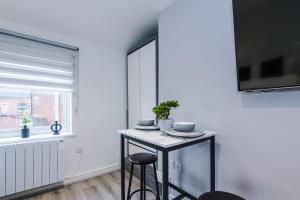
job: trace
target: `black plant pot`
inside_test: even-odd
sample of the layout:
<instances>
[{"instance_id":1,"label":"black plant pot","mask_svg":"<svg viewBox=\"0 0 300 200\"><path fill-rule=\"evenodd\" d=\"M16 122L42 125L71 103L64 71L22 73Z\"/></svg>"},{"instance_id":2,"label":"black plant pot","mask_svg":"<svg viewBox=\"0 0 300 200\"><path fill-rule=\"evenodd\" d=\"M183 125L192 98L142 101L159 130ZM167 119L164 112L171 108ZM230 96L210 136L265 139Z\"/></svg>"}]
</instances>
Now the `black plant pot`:
<instances>
[{"instance_id":1,"label":"black plant pot","mask_svg":"<svg viewBox=\"0 0 300 200\"><path fill-rule=\"evenodd\" d=\"M26 127L28 126L24 126L21 130L21 137L24 138L28 138L30 135L30 129Z\"/></svg>"}]
</instances>

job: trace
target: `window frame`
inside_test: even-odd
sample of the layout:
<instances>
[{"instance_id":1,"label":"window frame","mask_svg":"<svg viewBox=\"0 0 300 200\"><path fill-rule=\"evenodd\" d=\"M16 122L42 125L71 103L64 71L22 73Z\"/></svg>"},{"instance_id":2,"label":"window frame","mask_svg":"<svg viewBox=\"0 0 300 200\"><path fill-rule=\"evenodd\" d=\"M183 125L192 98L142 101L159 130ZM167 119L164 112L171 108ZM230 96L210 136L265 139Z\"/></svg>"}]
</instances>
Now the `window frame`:
<instances>
[{"instance_id":1,"label":"window frame","mask_svg":"<svg viewBox=\"0 0 300 200\"><path fill-rule=\"evenodd\" d=\"M73 124L72 125L73 117L73 108L72 110L73 104L73 92L71 91L64 91L50 90L45 88L44 90L40 89L29 89L29 88L25 90L30 90L30 92L57 92L62 93L64 97L63 100L63 109L64 121L65 127L59 132L63 133L72 134ZM37 126L33 128L32 126L29 126L30 132L30 136L41 135L53 134L52 130L51 129L51 125L49 126ZM0 127L0 139L9 138L20 137L21 135L21 131L22 127L20 126L18 130L18 128L14 129L1 129ZM13 88L20 90L25 89ZM6 88L4 87L0 87L0 89L2 88Z\"/></svg>"},{"instance_id":2,"label":"window frame","mask_svg":"<svg viewBox=\"0 0 300 200\"><path fill-rule=\"evenodd\" d=\"M66 92L68 98L65 98L65 102L63 107L64 111L64 115L67 115L69 117L64 117L64 122L69 127L61 130L61 134L74 135L73 130L73 123L75 114L78 113L79 99L79 48L75 46L62 43L34 36L16 32L0 28L0 34L5 35L9 37L15 37L18 41L18 39L22 39L38 43L49 46L56 47L66 50L72 51L75 59L73 65L74 63L74 84L72 88L57 85L53 84L38 84L28 85L18 81L14 82L4 82L6 81L0 83L0 88L7 88L26 89L40 91L47 91ZM0 129L0 139L7 138L20 137L21 127L20 125L19 129ZM52 131L50 130L50 126L44 126L37 128L32 128L30 132L30 136L43 135L52 135ZM34 49L39 49L38 47Z\"/></svg>"}]
</instances>

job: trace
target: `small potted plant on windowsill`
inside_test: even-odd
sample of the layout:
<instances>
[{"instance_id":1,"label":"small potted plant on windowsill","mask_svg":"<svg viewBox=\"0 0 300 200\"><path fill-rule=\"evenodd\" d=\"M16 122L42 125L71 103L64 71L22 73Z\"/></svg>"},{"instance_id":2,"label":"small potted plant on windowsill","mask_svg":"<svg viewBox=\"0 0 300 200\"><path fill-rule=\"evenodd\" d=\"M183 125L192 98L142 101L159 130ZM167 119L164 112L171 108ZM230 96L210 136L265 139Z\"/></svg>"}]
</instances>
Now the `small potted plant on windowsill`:
<instances>
[{"instance_id":1,"label":"small potted plant on windowsill","mask_svg":"<svg viewBox=\"0 0 300 200\"><path fill-rule=\"evenodd\" d=\"M24 111L22 114L22 118L21 123L23 127L21 130L21 137L24 138L28 138L30 135L30 128L29 130L28 125L31 123L31 119L28 113Z\"/></svg>"},{"instance_id":2,"label":"small potted plant on windowsill","mask_svg":"<svg viewBox=\"0 0 300 200\"><path fill-rule=\"evenodd\" d=\"M153 107L152 111L156 114L156 119L158 120L158 124L160 129L162 132L166 131L170 131L173 125L174 121L173 119L169 118L170 114L171 108L175 108L179 107L179 102L176 100L169 100L171 101L166 101L161 103L157 106Z\"/></svg>"}]
</instances>

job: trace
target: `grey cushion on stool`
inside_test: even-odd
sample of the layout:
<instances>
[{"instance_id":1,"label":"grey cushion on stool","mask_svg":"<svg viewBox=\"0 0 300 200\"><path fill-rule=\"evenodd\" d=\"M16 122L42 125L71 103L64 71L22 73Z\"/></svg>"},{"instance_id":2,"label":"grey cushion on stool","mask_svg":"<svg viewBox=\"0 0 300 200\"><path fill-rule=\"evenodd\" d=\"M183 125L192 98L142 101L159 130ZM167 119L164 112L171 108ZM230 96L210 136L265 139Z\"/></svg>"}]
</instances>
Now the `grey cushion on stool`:
<instances>
[{"instance_id":1,"label":"grey cushion on stool","mask_svg":"<svg viewBox=\"0 0 300 200\"><path fill-rule=\"evenodd\" d=\"M200 196L198 200L245 200L245 199L236 195L230 193L218 191L214 191L216 192L209 192L204 194Z\"/></svg>"},{"instance_id":2,"label":"grey cushion on stool","mask_svg":"<svg viewBox=\"0 0 300 200\"><path fill-rule=\"evenodd\" d=\"M146 200L146 192L150 192L152 193L156 196L156 200L160 200L158 181L156 171L156 166L155 164L157 160L158 159L156 155L148 153L136 153L132 155L128 157L128 159L131 164L131 168L129 182L127 196L127 200L131 200L131 197L138 192L140 192L140 200ZM131 185L134 165L140 165L141 167L141 172L140 189L135 190L131 194ZM153 165L154 176L156 188L156 192L146 187L146 165L150 165L149 164Z\"/></svg>"},{"instance_id":3,"label":"grey cushion on stool","mask_svg":"<svg viewBox=\"0 0 300 200\"><path fill-rule=\"evenodd\" d=\"M134 154L129 157L129 161L132 163L139 165L145 165L155 163L157 160L157 156L153 154L147 153L136 153Z\"/></svg>"}]
</instances>

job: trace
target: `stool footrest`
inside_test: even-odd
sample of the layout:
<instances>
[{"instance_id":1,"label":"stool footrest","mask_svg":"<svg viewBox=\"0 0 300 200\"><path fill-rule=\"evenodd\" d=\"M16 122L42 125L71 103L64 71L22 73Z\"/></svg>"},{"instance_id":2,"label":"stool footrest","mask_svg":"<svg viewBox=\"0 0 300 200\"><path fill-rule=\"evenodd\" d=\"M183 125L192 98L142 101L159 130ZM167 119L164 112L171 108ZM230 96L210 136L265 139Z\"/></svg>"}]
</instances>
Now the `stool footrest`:
<instances>
[{"instance_id":1,"label":"stool footrest","mask_svg":"<svg viewBox=\"0 0 300 200\"><path fill-rule=\"evenodd\" d=\"M157 196L157 193L154 191L150 189L138 189L134 191L130 194L129 198L130 200L132 196L136 193L140 192L141 191L150 192L156 196Z\"/></svg>"}]
</instances>

